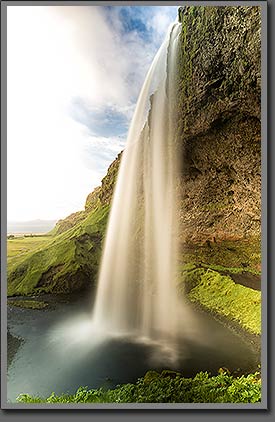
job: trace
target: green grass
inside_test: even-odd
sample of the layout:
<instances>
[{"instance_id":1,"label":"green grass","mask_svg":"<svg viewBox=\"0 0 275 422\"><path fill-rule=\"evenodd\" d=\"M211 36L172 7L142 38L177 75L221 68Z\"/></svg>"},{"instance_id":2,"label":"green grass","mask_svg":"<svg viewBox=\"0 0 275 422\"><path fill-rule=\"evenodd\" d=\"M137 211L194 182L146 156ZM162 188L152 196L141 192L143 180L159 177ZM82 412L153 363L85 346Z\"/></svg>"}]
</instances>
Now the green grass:
<instances>
[{"instance_id":1,"label":"green grass","mask_svg":"<svg viewBox=\"0 0 275 422\"><path fill-rule=\"evenodd\" d=\"M29 253L39 249L45 247L47 243L51 240L50 236L44 235L46 236L40 236L26 237L22 236L7 240L7 263L10 269L17 264L15 263L22 261Z\"/></svg>"},{"instance_id":2,"label":"green grass","mask_svg":"<svg viewBox=\"0 0 275 422\"><path fill-rule=\"evenodd\" d=\"M43 245L36 243L36 247L31 250L31 248L24 254L10 255L10 260L8 263L8 296L36 294L43 293L67 293L80 288L89 282L93 282L98 267L101 249L101 242L106 226L109 206L99 207L89 214L87 218L79 223L75 226L59 235L53 236L49 236ZM27 241L34 241L31 237Z\"/></svg>"},{"instance_id":3,"label":"green grass","mask_svg":"<svg viewBox=\"0 0 275 422\"><path fill-rule=\"evenodd\" d=\"M257 335L261 333L261 292L249 288L235 283L230 277L219 274L219 272L209 269L198 268L183 272L183 283L180 284L180 288L185 288L188 294L189 299L193 302L198 302L204 307L226 317L230 320L236 321L244 328L250 332Z\"/></svg>"},{"instance_id":4,"label":"green grass","mask_svg":"<svg viewBox=\"0 0 275 422\"><path fill-rule=\"evenodd\" d=\"M166 371L160 374L154 371L149 371L144 377L139 379L135 384L127 384L118 386L114 390L96 389L88 389L88 387L80 387L74 395L64 394L59 396L53 393L47 398L25 394L21 394L17 399L18 402L25 403L47 403L51 404L66 403L256 403L261 401L261 381L258 372L244 376L234 377L225 371L220 370L218 375L214 376L210 376L207 372L200 372L193 378L185 378L180 374L175 373L167 375Z\"/></svg>"}]
</instances>

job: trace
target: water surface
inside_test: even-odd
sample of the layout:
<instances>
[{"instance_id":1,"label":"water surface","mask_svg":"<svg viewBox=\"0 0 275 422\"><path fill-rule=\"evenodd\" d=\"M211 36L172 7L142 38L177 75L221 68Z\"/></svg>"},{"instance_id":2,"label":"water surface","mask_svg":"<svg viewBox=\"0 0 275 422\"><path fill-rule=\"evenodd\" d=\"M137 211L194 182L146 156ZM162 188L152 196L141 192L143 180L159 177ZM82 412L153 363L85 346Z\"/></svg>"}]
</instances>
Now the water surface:
<instances>
[{"instance_id":1,"label":"water surface","mask_svg":"<svg viewBox=\"0 0 275 422\"><path fill-rule=\"evenodd\" d=\"M173 349L160 347L160 345L148 342L136 341L132 338L113 337L105 339L91 330L89 324L91 312L91 305L89 295L81 295L70 302L58 303L46 310L32 310L13 307L8 307L8 323L10 334L24 339L9 366L8 375L8 400L14 402L19 393L28 393L34 395L47 396L54 392L58 394L65 393L74 393L79 386L114 388L118 384L130 382L134 382L148 370L174 369L180 371L186 376L193 376L199 371L209 371L214 375L220 367L226 367L232 372L237 370L241 373L246 373L256 369L259 362L259 357L256 351L240 337L224 326L210 315L204 312L196 312L192 323L194 327L187 330L185 324L178 348L178 359L173 361Z\"/></svg>"}]
</instances>

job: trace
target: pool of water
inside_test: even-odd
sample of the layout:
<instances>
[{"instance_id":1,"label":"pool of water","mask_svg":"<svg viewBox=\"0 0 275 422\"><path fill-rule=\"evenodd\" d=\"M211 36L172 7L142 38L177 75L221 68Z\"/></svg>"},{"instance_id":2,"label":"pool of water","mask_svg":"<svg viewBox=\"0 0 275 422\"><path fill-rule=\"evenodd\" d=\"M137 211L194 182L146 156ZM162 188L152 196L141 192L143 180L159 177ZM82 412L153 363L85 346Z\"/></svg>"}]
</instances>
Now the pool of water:
<instances>
[{"instance_id":1,"label":"pool of water","mask_svg":"<svg viewBox=\"0 0 275 422\"><path fill-rule=\"evenodd\" d=\"M183 324L182 336L178 341L177 348L173 347L128 336L112 336L104 337L92 330L90 325L91 303L87 295L80 295L69 302L60 302L46 310L31 310L12 307L8 307L8 326L11 335L23 339L8 368L7 394L9 402L14 402L20 393L28 393L34 395L47 396L54 392L58 394L75 392L79 386L113 388L119 384L135 381L149 370L171 369L179 371L189 378L200 371L208 371L215 375L220 367L226 367L232 372L246 373L256 369L259 362L259 353L239 335L227 328L208 313L190 310L192 316L188 322Z\"/></svg>"}]
</instances>

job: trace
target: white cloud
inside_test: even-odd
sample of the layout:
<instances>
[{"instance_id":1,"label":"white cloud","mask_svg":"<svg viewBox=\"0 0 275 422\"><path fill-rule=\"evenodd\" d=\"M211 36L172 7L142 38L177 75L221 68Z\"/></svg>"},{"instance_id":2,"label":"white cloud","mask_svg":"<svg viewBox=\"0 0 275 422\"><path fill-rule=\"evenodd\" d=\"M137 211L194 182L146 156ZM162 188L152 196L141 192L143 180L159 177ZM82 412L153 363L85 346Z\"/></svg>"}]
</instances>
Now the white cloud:
<instances>
[{"instance_id":1,"label":"white cloud","mask_svg":"<svg viewBox=\"0 0 275 422\"><path fill-rule=\"evenodd\" d=\"M153 29L155 43L160 43L163 37L163 35L167 30L172 21L171 20L171 14L167 14L167 12L164 12L162 8L159 8L155 14L153 15L151 19L147 21L148 28L149 27ZM173 12L175 11L172 8ZM174 8L177 9L177 7Z\"/></svg>"},{"instance_id":2,"label":"white cloud","mask_svg":"<svg viewBox=\"0 0 275 422\"><path fill-rule=\"evenodd\" d=\"M150 42L146 41L135 31L123 33L121 22L117 13L113 13L112 26L108 21L104 9L100 7L78 6L9 6L7 15L8 19L8 69L7 103L8 124L8 220L27 220L37 218L54 219L63 218L70 213L83 208L86 196L100 181L105 174L107 167L124 145L125 139L112 136L108 138L92 136L87 127L73 119L71 113L73 100L80 98L91 108L103 109L110 107L130 118L133 112L135 101L150 63L171 19L163 8L156 8L156 13L145 21L149 28L153 28L156 34Z\"/></svg>"}]
</instances>

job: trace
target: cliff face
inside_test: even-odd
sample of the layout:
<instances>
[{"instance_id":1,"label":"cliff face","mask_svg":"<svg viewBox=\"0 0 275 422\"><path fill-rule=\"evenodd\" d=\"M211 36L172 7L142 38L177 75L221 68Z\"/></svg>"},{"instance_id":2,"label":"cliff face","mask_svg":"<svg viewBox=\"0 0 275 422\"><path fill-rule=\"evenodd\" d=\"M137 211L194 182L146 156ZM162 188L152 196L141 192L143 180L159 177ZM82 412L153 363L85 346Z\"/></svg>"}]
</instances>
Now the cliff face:
<instances>
[{"instance_id":1,"label":"cliff face","mask_svg":"<svg viewBox=\"0 0 275 422\"><path fill-rule=\"evenodd\" d=\"M180 8L179 17L182 23L181 44L179 59L179 76L178 87L179 112L178 119L179 123L178 138L183 147L183 176L181 185L182 203L181 219L184 229L184 239L193 241L208 240L242 239L260 236L261 180L261 126L260 122L261 104L261 56L260 11L258 7L189 7Z\"/></svg>"},{"instance_id":2,"label":"cliff face","mask_svg":"<svg viewBox=\"0 0 275 422\"><path fill-rule=\"evenodd\" d=\"M182 23L178 64L178 90L177 141L181 147L183 167L178 191L181 199L181 231L183 245L189 245L186 255L188 259L230 266L251 266L259 270L261 218L260 212L261 190L261 149L260 98L261 94L260 45L260 11L258 7L200 7L189 6L179 9L179 18ZM9 294L27 294L31 292L68 292L84 286L96 280L102 241L104 236L109 209L121 158L121 153L110 167L100 186L88 195L84 210L59 221L52 233L53 238L44 250L35 252L9 269ZM229 245L225 242L243 240L251 249ZM192 252L192 245L208 245L213 244L209 249Z\"/></svg>"}]
</instances>

